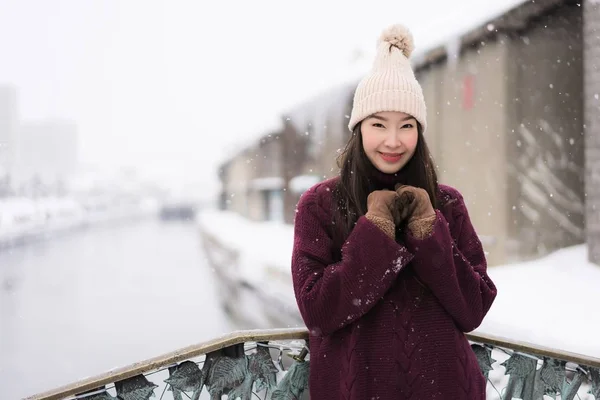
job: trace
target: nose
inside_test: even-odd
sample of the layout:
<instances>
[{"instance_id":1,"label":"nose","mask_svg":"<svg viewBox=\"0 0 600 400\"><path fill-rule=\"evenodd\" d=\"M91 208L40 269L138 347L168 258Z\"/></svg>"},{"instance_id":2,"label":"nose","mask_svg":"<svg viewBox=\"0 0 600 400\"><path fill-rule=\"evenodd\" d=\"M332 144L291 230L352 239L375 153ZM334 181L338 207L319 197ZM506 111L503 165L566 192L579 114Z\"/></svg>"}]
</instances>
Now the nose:
<instances>
[{"instance_id":1,"label":"nose","mask_svg":"<svg viewBox=\"0 0 600 400\"><path fill-rule=\"evenodd\" d=\"M400 140L400 138L398 134L395 130L391 130L386 133L386 137L384 141L384 145L389 148L391 149L395 149L401 146L402 144Z\"/></svg>"}]
</instances>

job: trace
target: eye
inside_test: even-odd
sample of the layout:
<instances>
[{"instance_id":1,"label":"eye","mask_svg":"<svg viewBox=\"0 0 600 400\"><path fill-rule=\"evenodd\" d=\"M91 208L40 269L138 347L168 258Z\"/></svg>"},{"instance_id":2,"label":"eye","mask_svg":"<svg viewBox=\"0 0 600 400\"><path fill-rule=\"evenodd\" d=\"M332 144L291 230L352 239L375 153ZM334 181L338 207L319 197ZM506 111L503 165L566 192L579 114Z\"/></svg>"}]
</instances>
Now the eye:
<instances>
[{"instance_id":1,"label":"eye","mask_svg":"<svg viewBox=\"0 0 600 400\"><path fill-rule=\"evenodd\" d=\"M411 123L408 123L402 126L404 127L401 128L406 129L411 129L415 126Z\"/></svg>"},{"instance_id":2,"label":"eye","mask_svg":"<svg viewBox=\"0 0 600 400\"><path fill-rule=\"evenodd\" d=\"M383 125L380 123L373 123L372 126L374 127L381 128L385 128L384 125Z\"/></svg>"}]
</instances>

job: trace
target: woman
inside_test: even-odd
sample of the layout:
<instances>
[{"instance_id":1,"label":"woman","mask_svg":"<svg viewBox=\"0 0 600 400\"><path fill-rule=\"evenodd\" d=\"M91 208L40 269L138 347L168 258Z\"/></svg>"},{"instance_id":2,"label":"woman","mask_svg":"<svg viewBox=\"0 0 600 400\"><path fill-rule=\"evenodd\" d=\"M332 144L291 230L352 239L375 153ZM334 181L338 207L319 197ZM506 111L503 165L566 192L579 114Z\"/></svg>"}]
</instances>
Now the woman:
<instances>
[{"instance_id":1,"label":"woman","mask_svg":"<svg viewBox=\"0 0 600 400\"><path fill-rule=\"evenodd\" d=\"M423 136L427 126L425 105L421 87L416 80L408 59L413 49L412 36L406 28L396 24L383 32L373 68L361 81L356 90L349 126L352 136L340 158L340 175L316 185L303 194L297 207L292 265L294 288L300 312L310 332L310 399L485 399L486 382L464 334L478 327L495 299L497 289L488 276L485 256L462 197L456 189L437 183L434 165Z\"/></svg>"}]
</instances>

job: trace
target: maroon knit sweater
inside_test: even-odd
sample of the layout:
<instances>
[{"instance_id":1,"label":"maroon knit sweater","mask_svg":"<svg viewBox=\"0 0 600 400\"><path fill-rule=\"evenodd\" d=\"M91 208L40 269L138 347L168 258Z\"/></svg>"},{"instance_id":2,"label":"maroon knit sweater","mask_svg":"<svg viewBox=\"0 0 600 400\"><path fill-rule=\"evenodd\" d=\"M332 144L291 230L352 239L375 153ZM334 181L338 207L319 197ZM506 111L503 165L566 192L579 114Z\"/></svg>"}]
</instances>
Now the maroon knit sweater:
<instances>
[{"instance_id":1,"label":"maroon knit sweater","mask_svg":"<svg viewBox=\"0 0 600 400\"><path fill-rule=\"evenodd\" d=\"M417 399L422 400L439 399L458 400L485 399L486 382L464 334L479 326L496 296L496 287L487 275L487 266L482 246L472 225L461 194L449 186L440 185L440 206L431 236L419 241L408 233L400 233L400 240L394 241L362 215L343 245L341 259L336 259L332 239L332 193L338 177L318 184L303 194L299 202L295 222L295 236L292 260L293 283L299 310L310 332L310 396L312 400L354 399L359 400Z\"/></svg>"}]
</instances>

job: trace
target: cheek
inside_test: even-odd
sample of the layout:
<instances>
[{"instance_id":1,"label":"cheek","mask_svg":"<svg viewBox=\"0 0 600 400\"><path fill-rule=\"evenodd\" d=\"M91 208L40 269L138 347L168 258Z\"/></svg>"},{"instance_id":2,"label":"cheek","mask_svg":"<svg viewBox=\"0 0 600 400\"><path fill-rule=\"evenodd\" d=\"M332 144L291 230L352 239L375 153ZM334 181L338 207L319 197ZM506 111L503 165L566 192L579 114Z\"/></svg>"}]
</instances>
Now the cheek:
<instances>
[{"instance_id":1,"label":"cheek","mask_svg":"<svg viewBox=\"0 0 600 400\"><path fill-rule=\"evenodd\" d=\"M377 147L376 138L374 138L374 135L372 135L367 132L363 132L362 137L362 139L363 149L368 153L372 151Z\"/></svg>"},{"instance_id":2,"label":"cheek","mask_svg":"<svg viewBox=\"0 0 600 400\"><path fill-rule=\"evenodd\" d=\"M418 141L418 132L415 132L414 135L412 135L406 140L405 145L412 151L414 151L416 148Z\"/></svg>"}]
</instances>

